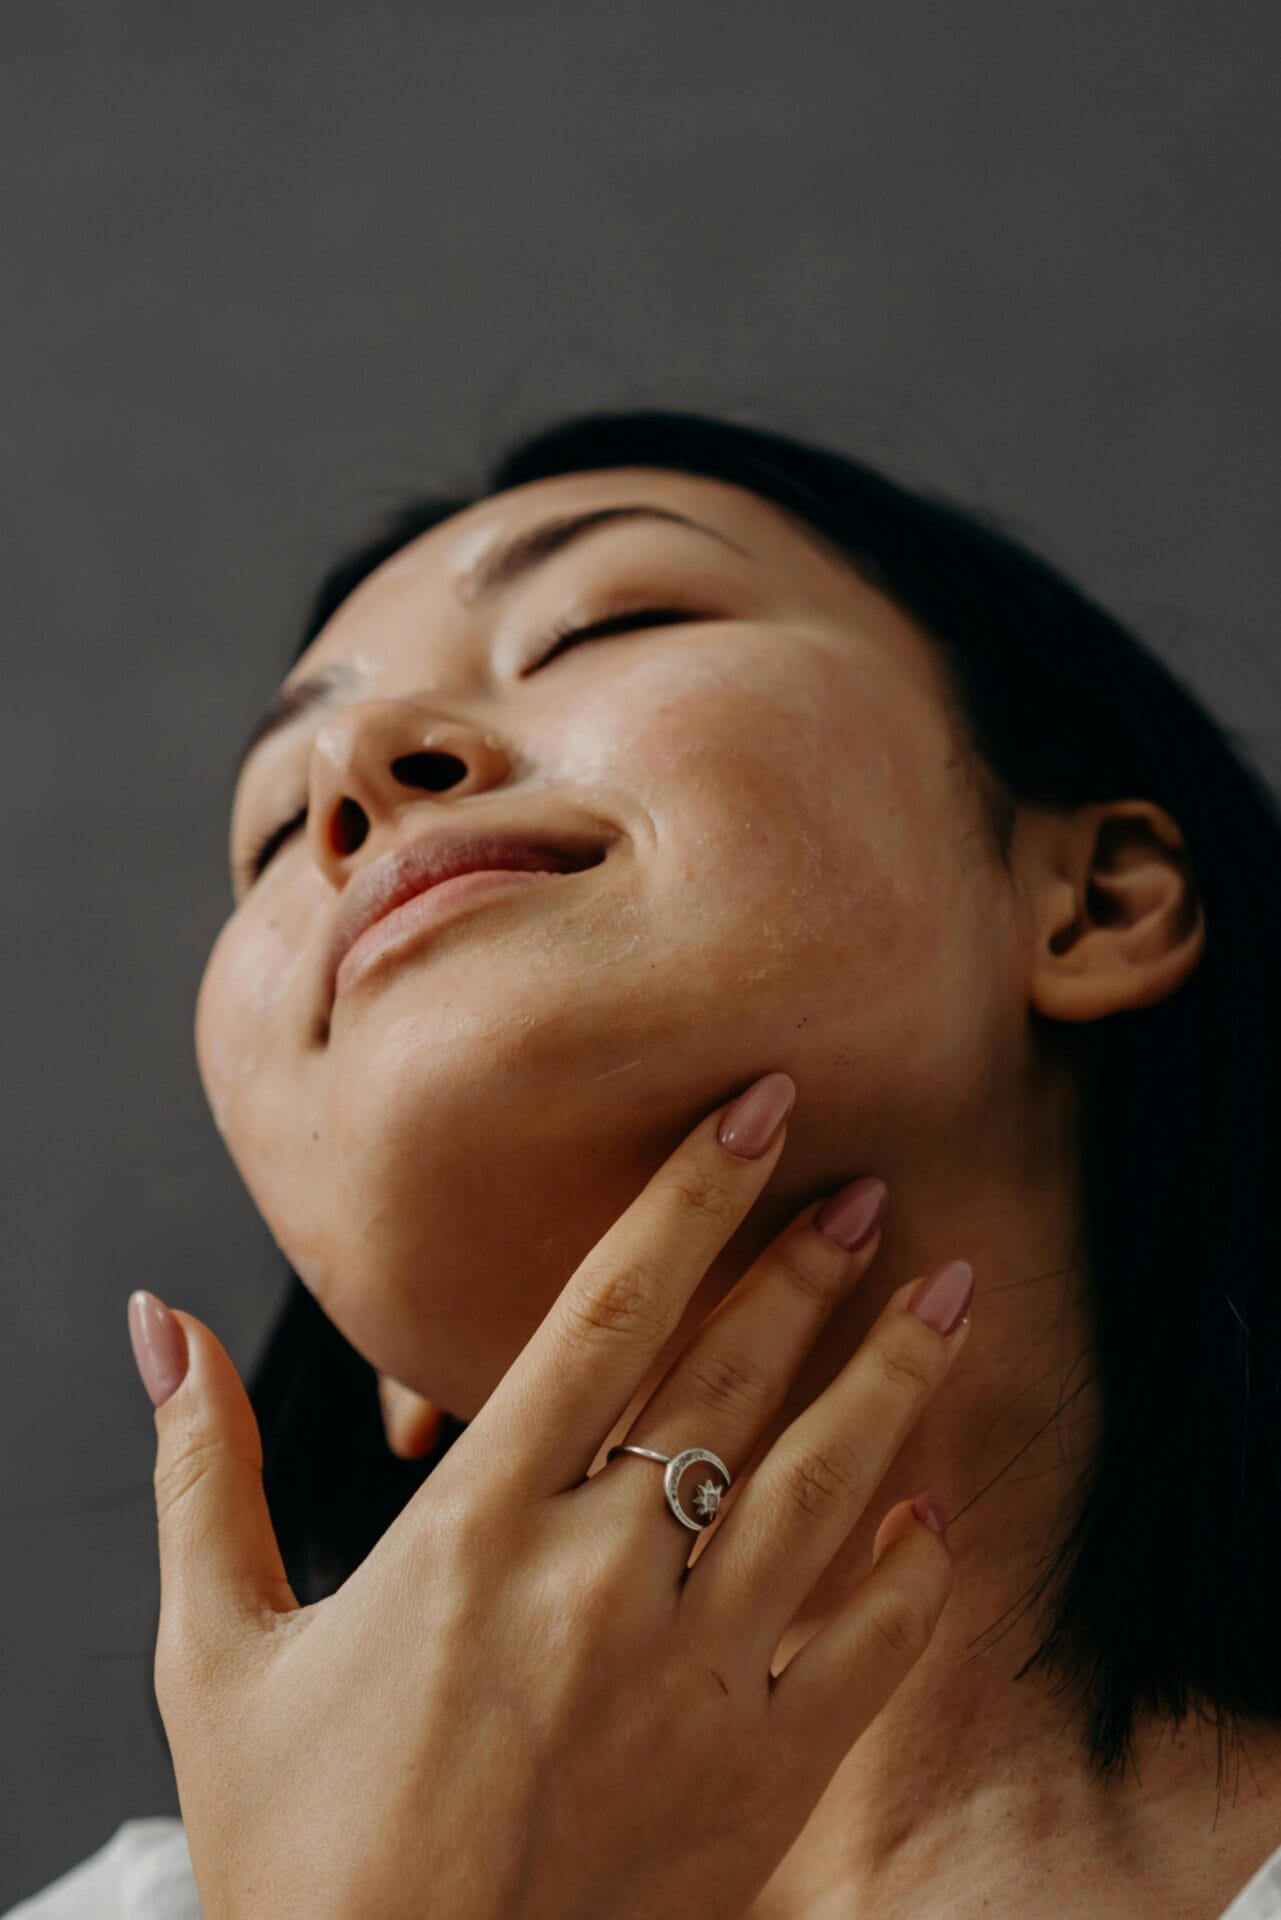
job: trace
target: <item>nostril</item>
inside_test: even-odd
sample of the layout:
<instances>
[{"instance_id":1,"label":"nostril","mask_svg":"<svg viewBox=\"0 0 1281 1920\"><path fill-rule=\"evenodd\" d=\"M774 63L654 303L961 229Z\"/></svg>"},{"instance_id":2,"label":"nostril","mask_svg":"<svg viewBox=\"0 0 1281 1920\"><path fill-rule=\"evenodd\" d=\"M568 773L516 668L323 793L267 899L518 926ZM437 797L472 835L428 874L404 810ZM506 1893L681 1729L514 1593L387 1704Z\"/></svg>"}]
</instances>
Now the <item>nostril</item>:
<instances>
[{"instance_id":1,"label":"nostril","mask_svg":"<svg viewBox=\"0 0 1281 1920\"><path fill-rule=\"evenodd\" d=\"M467 774L467 765L459 756L447 751L422 751L398 757L392 764L392 770L398 780L428 791L444 791L459 783Z\"/></svg>"},{"instance_id":2,"label":"nostril","mask_svg":"<svg viewBox=\"0 0 1281 1920\"><path fill-rule=\"evenodd\" d=\"M336 853L343 855L356 851L366 838L368 830L368 820L363 809L355 802L344 796L336 810L331 829L333 847Z\"/></svg>"}]
</instances>

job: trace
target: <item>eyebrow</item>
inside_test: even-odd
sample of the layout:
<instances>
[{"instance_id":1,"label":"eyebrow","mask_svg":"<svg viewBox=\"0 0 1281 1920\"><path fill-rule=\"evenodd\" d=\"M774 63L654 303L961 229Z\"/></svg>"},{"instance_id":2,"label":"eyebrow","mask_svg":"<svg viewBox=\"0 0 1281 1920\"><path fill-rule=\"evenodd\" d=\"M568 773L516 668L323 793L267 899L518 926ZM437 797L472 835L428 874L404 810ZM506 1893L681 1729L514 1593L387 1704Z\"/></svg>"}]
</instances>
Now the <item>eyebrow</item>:
<instances>
[{"instance_id":1,"label":"eyebrow","mask_svg":"<svg viewBox=\"0 0 1281 1920\"><path fill-rule=\"evenodd\" d=\"M600 528L622 521L651 519L693 528L749 559L747 550L718 530L673 510L645 504L627 504L568 514L539 524L520 533L468 569L458 584L460 598L469 603L494 597L556 553ZM318 706L329 704L335 694L358 683L358 674L347 664L338 664L280 689L252 728L235 761L232 782L237 782L249 757L260 744Z\"/></svg>"}]
</instances>

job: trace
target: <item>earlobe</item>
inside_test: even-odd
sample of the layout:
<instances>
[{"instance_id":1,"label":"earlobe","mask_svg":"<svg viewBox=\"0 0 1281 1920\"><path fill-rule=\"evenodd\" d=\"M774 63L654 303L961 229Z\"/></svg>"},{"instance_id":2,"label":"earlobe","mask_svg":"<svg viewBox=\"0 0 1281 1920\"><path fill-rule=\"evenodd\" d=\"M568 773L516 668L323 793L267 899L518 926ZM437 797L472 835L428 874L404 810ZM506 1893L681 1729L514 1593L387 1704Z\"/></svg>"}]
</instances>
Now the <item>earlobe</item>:
<instances>
[{"instance_id":1,"label":"earlobe","mask_svg":"<svg viewBox=\"0 0 1281 1920\"><path fill-rule=\"evenodd\" d=\"M378 1390L388 1448L401 1459L419 1459L430 1451L438 1438L442 1415L440 1408L390 1376L378 1373Z\"/></svg>"},{"instance_id":2,"label":"earlobe","mask_svg":"<svg viewBox=\"0 0 1281 1920\"><path fill-rule=\"evenodd\" d=\"M1034 866L1029 880L1035 917L1029 993L1033 1004L1044 1016L1061 1021L1087 1021L1161 1002L1175 992L1196 968L1204 949L1205 925L1198 891L1179 828L1166 810L1144 799L1100 802L1041 817L1029 851Z\"/></svg>"}]
</instances>

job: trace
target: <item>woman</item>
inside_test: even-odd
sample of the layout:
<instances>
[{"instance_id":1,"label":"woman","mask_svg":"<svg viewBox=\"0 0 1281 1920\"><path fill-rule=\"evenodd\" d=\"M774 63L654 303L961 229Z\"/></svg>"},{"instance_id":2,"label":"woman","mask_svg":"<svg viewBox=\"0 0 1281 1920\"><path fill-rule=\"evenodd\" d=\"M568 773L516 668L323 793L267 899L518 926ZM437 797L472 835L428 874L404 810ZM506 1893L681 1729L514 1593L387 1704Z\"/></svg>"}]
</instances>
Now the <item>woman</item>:
<instances>
[{"instance_id":1,"label":"woman","mask_svg":"<svg viewBox=\"0 0 1281 1920\"><path fill-rule=\"evenodd\" d=\"M135 1294L130 1332L156 1411L162 1594L155 1677L185 1820L134 1822L20 1914L96 1913L109 1886L132 1913L230 1915L939 1916L1261 1916L1281 1912L1281 1295L1270 1158L1281 938L1276 803L1222 727L1132 635L997 528L827 451L692 415L572 419L507 453L477 497L416 502L323 584L291 673L238 771L231 826L236 904L211 953L195 1015L201 1077L226 1145L297 1279L247 1399L221 1343L193 1316Z\"/></svg>"}]
</instances>

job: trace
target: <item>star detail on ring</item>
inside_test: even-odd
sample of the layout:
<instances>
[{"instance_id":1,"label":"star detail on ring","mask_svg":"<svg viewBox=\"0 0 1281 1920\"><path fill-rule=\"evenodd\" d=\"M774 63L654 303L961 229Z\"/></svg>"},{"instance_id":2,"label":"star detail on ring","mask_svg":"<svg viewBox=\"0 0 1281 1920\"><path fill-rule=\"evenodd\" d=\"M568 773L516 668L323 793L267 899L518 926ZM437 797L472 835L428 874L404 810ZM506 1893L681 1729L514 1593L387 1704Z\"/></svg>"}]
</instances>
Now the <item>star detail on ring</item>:
<instances>
[{"instance_id":1,"label":"star detail on ring","mask_svg":"<svg viewBox=\"0 0 1281 1920\"><path fill-rule=\"evenodd\" d=\"M695 1510L709 1520L719 1511L722 1489L709 1480L701 1483L697 1488L694 1495Z\"/></svg>"}]
</instances>

